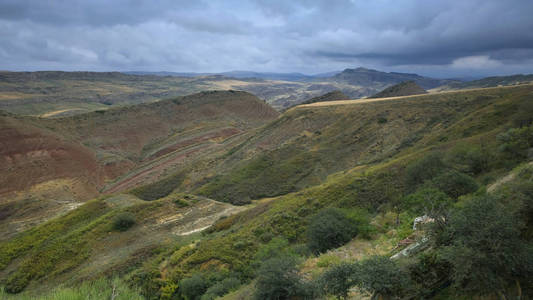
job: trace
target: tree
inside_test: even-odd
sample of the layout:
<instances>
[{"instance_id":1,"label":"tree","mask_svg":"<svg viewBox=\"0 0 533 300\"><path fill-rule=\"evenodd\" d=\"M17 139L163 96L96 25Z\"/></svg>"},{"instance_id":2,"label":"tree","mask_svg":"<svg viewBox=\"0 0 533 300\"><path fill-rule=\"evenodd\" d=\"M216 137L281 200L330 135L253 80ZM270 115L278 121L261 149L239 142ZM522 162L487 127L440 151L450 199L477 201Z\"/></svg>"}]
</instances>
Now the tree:
<instances>
[{"instance_id":1,"label":"tree","mask_svg":"<svg viewBox=\"0 0 533 300\"><path fill-rule=\"evenodd\" d=\"M358 267L359 269L357 273L359 278L357 280L359 288L364 291L378 294L384 297L397 296L401 296L408 290L411 283L409 275L407 271L399 267L396 261L394 261L384 256L374 256L361 262Z\"/></svg>"},{"instance_id":2,"label":"tree","mask_svg":"<svg viewBox=\"0 0 533 300\"><path fill-rule=\"evenodd\" d=\"M318 281L318 284L321 288L324 293L333 295L341 299L347 299L348 295L349 289L354 286L358 283L358 269L356 264L345 262L334 266L329 269L322 274Z\"/></svg>"},{"instance_id":3,"label":"tree","mask_svg":"<svg viewBox=\"0 0 533 300\"><path fill-rule=\"evenodd\" d=\"M303 295L305 291L301 278L296 267L297 262L296 258L289 256L284 256L282 257L276 257L265 261L258 270L256 285L255 298L260 300L267 299L289 299L289 298Z\"/></svg>"},{"instance_id":4,"label":"tree","mask_svg":"<svg viewBox=\"0 0 533 300\"><path fill-rule=\"evenodd\" d=\"M321 211L311 219L310 223L307 230L307 238L309 247L313 252L318 253L324 252L332 248L338 247L349 241L358 234L357 233L356 223L349 219L343 211L337 208L329 208Z\"/></svg>"},{"instance_id":5,"label":"tree","mask_svg":"<svg viewBox=\"0 0 533 300\"><path fill-rule=\"evenodd\" d=\"M520 278L532 274L531 254L527 254L531 249L531 244L521 239L521 230L524 225L522 220L519 216L519 206L512 202L505 202L500 197L487 195L470 199L463 208L455 211L451 214L449 224L446 230L450 240L440 251L440 255L452 266L452 277L455 289L463 294L468 293L478 295L485 295L497 293L503 296L508 285L514 281L518 284Z\"/></svg>"}]
</instances>

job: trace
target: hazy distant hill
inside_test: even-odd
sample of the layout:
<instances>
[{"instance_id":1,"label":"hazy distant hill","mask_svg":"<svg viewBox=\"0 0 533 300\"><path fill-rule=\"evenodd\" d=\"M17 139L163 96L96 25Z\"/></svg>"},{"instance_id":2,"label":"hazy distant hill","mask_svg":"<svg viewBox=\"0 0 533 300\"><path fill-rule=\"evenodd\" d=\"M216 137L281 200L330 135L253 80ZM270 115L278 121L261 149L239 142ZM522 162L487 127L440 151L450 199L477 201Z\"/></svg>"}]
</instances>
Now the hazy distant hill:
<instances>
[{"instance_id":1,"label":"hazy distant hill","mask_svg":"<svg viewBox=\"0 0 533 300\"><path fill-rule=\"evenodd\" d=\"M381 85L383 86L395 84L406 81L413 81L425 89L428 89L447 84L455 83L460 81L452 80L435 79L433 78L425 77L415 74L391 72L384 72L360 67L355 69L346 69L342 72L331 77L330 80L337 82L341 82L361 86L374 86Z\"/></svg>"},{"instance_id":2,"label":"hazy distant hill","mask_svg":"<svg viewBox=\"0 0 533 300\"><path fill-rule=\"evenodd\" d=\"M228 77L242 79L250 79L252 78L268 80L295 81L310 81L319 78L329 77L341 72L337 71L312 75L308 75L296 72L286 73L262 72L247 71L236 70L234 71L215 73L206 73L184 72L154 72L136 71L124 72L128 74L143 75L168 76L173 76L194 77L199 76L222 75Z\"/></svg>"},{"instance_id":3,"label":"hazy distant hill","mask_svg":"<svg viewBox=\"0 0 533 300\"><path fill-rule=\"evenodd\" d=\"M380 92L368 98L382 98L386 97L407 96L412 95L423 94L428 93L413 81L406 81L387 88Z\"/></svg>"},{"instance_id":4,"label":"hazy distant hill","mask_svg":"<svg viewBox=\"0 0 533 300\"><path fill-rule=\"evenodd\" d=\"M466 82L461 82L451 83L447 86L453 89L476 88L504 86L521 84L533 82L533 74L529 74L525 75L521 74L516 74L518 75L488 77L477 80L470 81Z\"/></svg>"},{"instance_id":5,"label":"hazy distant hill","mask_svg":"<svg viewBox=\"0 0 533 300\"><path fill-rule=\"evenodd\" d=\"M459 81L434 79L408 73L390 73L362 68L356 69L347 69L339 73L334 72L312 75L296 73L266 73L243 71L235 71L218 74L200 73L146 72L61 72L55 71L33 72L0 72L0 109L19 114L46 117L58 117L72 115L119 106L158 101L162 99L185 95L208 90L240 90L249 92L259 97L279 111L332 91L339 90L351 100L372 95L390 86L403 81L412 80L425 89L446 84L456 83Z\"/></svg>"}]
</instances>

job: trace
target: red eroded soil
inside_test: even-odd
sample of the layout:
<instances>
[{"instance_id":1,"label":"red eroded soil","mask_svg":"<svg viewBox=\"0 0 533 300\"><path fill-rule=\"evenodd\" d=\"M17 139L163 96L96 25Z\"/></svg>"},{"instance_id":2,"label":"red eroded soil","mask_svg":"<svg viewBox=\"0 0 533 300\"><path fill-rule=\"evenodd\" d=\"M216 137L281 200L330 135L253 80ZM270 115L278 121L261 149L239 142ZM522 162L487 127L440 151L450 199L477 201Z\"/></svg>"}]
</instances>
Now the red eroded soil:
<instances>
[{"instance_id":1,"label":"red eroded soil","mask_svg":"<svg viewBox=\"0 0 533 300\"><path fill-rule=\"evenodd\" d=\"M150 160L164 155L183 148L193 145L197 144L213 139L222 138L226 138L242 132L243 131L236 128L225 128L215 132L211 132L207 134L196 137L195 138L187 139L176 144L170 146L161 150L150 156L148 160Z\"/></svg>"},{"instance_id":2,"label":"red eroded soil","mask_svg":"<svg viewBox=\"0 0 533 300\"><path fill-rule=\"evenodd\" d=\"M63 140L52 133L14 118L8 117L0 117L0 174L0 194L26 189L35 184L58 178L80 178L89 185L93 185L95 190L102 182L102 173L94 155L90 150L80 145Z\"/></svg>"}]
</instances>

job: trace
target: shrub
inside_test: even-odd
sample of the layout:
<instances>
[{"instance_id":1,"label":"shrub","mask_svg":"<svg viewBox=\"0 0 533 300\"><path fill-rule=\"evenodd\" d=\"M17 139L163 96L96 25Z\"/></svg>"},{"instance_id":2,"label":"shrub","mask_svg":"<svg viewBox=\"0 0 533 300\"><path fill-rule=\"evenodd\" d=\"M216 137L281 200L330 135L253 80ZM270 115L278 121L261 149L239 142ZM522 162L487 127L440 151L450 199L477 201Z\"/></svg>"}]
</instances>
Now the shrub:
<instances>
[{"instance_id":1,"label":"shrub","mask_svg":"<svg viewBox=\"0 0 533 300\"><path fill-rule=\"evenodd\" d=\"M415 193L410 194L402 199L402 203L401 204L403 209L417 215L424 214L433 216L436 212L449 207L453 202L451 198L443 192L437 189L430 187L419 188Z\"/></svg>"},{"instance_id":2,"label":"shrub","mask_svg":"<svg viewBox=\"0 0 533 300\"><path fill-rule=\"evenodd\" d=\"M516 160L521 160L527 158L529 154L529 149L533 147L533 126L528 126L526 127L509 129L507 132L499 134L497 138L501 142L500 149L504 154L508 155L509 159Z\"/></svg>"},{"instance_id":3,"label":"shrub","mask_svg":"<svg viewBox=\"0 0 533 300\"><path fill-rule=\"evenodd\" d=\"M344 262L337 265L335 265L322 274L318 281L318 284L323 292L327 294L333 295L342 299L347 299L348 295L349 289L357 284L358 276L357 277L358 270L357 265Z\"/></svg>"},{"instance_id":4,"label":"shrub","mask_svg":"<svg viewBox=\"0 0 533 300\"><path fill-rule=\"evenodd\" d=\"M294 256L296 255L292 252L287 239L280 237L276 237L272 239L267 243L261 246L255 255L254 260L257 262L262 262L271 258L272 258L284 255L289 256Z\"/></svg>"},{"instance_id":5,"label":"shrub","mask_svg":"<svg viewBox=\"0 0 533 300\"><path fill-rule=\"evenodd\" d=\"M351 240L357 233L357 228L353 221L349 219L343 211L337 208L328 208L321 211L312 218L307 230L307 235L308 245L311 250L316 253L320 253L340 246Z\"/></svg>"},{"instance_id":6,"label":"shrub","mask_svg":"<svg viewBox=\"0 0 533 300\"><path fill-rule=\"evenodd\" d=\"M436 177L432 181L432 185L444 192L449 196L455 199L462 195L475 192L479 187L476 181L472 177L468 175L454 170L450 170Z\"/></svg>"},{"instance_id":7,"label":"shrub","mask_svg":"<svg viewBox=\"0 0 533 300\"><path fill-rule=\"evenodd\" d=\"M201 300L212 300L217 298L237 289L241 284L240 280L234 277L231 277L224 279L221 281L208 288L204 295L201 298Z\"/></svg>"},{"instance_id":8,"label":"shrub","mask_svg":"<svg viewBox=\"0 0 533 300\"><path fill-rule=\"evenodd\" d=\"M447 156L447 160L455 166L456 166L461 170L468 173L476 175L488 171L490 168L490 163L492 159L492 155L491 154L486 147L468 144L460 144L452 149Z\"/></svg>"},{"instance_id":9,"label":"shrub","mask_svg":"<svg viewBox=\"0 0 533 300\"><path fill-rule=\"evenodd\" d=\"M358 269L356 273L358 278L353 282L356 282L361 290L371 293L376 293L382 296L402 296L410 287L410 277L406 270L402 269L396 262L384 256L374 256L363 261L358 265Z\"/></svg>"},{"instance_id":10,"label":"shrub","mask_svg":"<svg viewBox=\"0 0 533 300\"><path fill-rule=\"evenodd\" d=\"M112 225L113 230L120 231L125 231L132 227L136 222L135 217L132 213L125 212L118 215L114 218Z\"/></svg>"},{"instance_id":11,"label":"shrub","mask_svg":"<svg viewBox=\"0 0 533 300\"><path fill-rule=\"evenodd\" d=\"M272 258L264 262L259 269L256 284L255 298L260 300L267 299L288 299L306 294L305 293L304 285L296 267L297 262L296 258L289 256Z\"/></svg>"},{"instance_id":12,"label":"shrub","mask_svg":"<svg viewBox=\"0 0 533 300\"><path fill-rule=\"evenodd\" d=\"M199 300L203 294L208 290L209 284L207 280L203 276L199 274L194 274L193 276L182 280L178 284L181 295L187 300Z\"/></svg>"},{"instance_id":13,"label":"shrub","mask_svg":"<svg viewBox=\"0 0 533 300\"><path fill-rule=\"evenodd\" d=\"M531 262L531 255L533 248L531 244L521 239L521 230L525 227L520 215L520 204L504 201L494 196L486 195L470 199L462 209L458 209L451 214L448 227L445 229L449 238L447 245L441 248L440 254L452 267L452 277L455 289L462 294L486 295L499 293L504 294L508 285L521 279L526 281L533 273L533 266Z\"/></svg>"},{"instance_id":14,"label":"shrub","mask_svg":"<svg viewBox=\"0 0 533 300\"><path fill-rule=\"evenodd\" d=\"M357 232L358 236L369 239L375 231L375 227L371 223L371 216L368 210L360 208L354 208L352 209L342 209L345 211L346 215L350 220L356 224Z\"/></svg>"},{"instance_id":15,"label":"shrub","mask_svg":"<svg viewBox=\"0 0 533 300\"><path fill-rule=\"evenodd\" d=\"M450 273L450 265L439 256L435 250L428 250L417 255L415 262L414 262L408 266L411 279L416 286L414 289L415 295L414 299L428 299L441 287L442 283L448 280Z\"/></svg>"},{"instance_id":16,"label":"shrub","mask_svg":"<svg viewBox=\"0 0 533 300\"><path fill-rule=\"evenodd\" d=\"M408 165L406 172L406 177L408 186L412 189L426 181L431 180L445 170L446 166L442 160L440 154L436 153L430 153L425 156L421 159Z\"/></svg>"},{"instance_id":17,"label":"shrub","mask_svg":"<svg viewBox=\"0 0 533 300\"><path fill-rule=\"evenodd\" d=\"M185 174L181 173L177 173L163 179L131 190L130 193L142 199L147 201L151 201L156 200L169 195L176 188L182 183L185 178Z\"/></svg>"}]
</instances>

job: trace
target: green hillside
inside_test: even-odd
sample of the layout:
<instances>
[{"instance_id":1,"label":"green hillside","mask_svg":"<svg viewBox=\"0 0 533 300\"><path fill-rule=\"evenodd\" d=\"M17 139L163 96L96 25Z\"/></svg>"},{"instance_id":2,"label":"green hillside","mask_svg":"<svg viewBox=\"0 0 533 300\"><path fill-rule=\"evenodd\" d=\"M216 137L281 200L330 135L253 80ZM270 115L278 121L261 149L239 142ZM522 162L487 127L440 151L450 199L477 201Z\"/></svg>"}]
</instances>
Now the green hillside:
<instances>
[{"instance_id":1,"label":"green hillside","mask_svg":"<svg viewBox=\"0 0 533 300\"><path fill-rule=\"evenodd\" d=\"M481 297L527 297L533 293L529 280L531 274L533 169L531 162L533 139L533 85L422 95L382 101L295 107L257 130L226 151L193 164L163 181L150 184L146 189L156 192L171 185L173 193L160 199L147 201L125 194L92 200L65 215L30 229L0 243L0 283L8 294L25 290L28 295L46 292L63 282L67 286L102 277L118 276L148 299L213 299L224 294L226 299L272 298L323 299L333 296L359 298L451 299ZM413 245L420 241L424 247L396 260L387 259L407 247L408 240ZM413 219L426 214L434 220L420 230L413 230ZM238 204L251 203L245 206L233 206L208 199ZM195 213L197 218L183 219Z\"/></svg>"}]
</instances>

